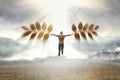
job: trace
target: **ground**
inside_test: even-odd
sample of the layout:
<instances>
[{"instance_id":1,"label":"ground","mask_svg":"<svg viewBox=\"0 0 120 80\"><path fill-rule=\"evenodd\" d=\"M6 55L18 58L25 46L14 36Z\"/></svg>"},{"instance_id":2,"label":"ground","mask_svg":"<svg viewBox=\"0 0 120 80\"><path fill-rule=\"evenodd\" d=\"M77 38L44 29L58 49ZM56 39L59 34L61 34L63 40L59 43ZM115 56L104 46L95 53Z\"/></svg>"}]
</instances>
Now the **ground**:
<instances>
[{"instance_id":1,"label":"ground","mask_svg":"<svg viewBox=\"0 0 120 80\"><path fill-rule=\"evenodd\" d=\"M31 62L27 63L13 64L0 65L0 80L120 80L120 63L118 62L107 61L99 60L89 60L71 59L56 59L58 58L53 59L49 58L51 59L43 60L38 60Z\"/></svg>"}]
</instances>

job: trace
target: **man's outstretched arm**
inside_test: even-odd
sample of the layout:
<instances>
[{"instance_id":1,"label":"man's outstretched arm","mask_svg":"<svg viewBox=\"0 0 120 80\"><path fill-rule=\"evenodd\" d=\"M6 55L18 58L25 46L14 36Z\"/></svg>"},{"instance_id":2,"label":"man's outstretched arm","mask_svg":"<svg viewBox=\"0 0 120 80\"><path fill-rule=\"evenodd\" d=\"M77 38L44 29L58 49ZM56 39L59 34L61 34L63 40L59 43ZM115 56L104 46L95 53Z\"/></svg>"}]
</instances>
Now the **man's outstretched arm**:
<instances>
[{"instance_id":1,"label":"man's outstretched arm","mask_svg":"<svg viewBox=\"0 0 120 80\"><path fill-rule=\"evenodd\" d=\"M72 36L74 34L67 34L69 35L64 35L67 36Z\"/></svg>"},{"instance_id":2,"label":"man's outstretched arm","mask_svg":"<svg viewBox=\"0 0 120 80\"><path fill-rule=\"evenodd\" d=\"M59 35L54 34L50 34L53 36L59 37L57 36Z\"/></svg>"}]
</instances>

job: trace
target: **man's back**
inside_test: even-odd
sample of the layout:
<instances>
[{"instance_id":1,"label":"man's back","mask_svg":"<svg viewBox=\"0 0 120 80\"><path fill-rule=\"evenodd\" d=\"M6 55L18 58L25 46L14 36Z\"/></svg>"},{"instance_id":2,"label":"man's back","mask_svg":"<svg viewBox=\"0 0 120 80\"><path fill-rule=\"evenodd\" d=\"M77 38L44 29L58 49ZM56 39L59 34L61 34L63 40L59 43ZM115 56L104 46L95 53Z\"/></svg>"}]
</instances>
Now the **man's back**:
<instances>
[{"instance_id":1,"label":"man's back","mask_svg":"<svg viewBox=\"0 0 120 80\"><path fill-rule=\"evenodd\" d=\"M64 39L66 36L70 36L74 34L72 34L64 35L62 31L61 31L59 35L54 34L50 34L57 37L58 37L59 41L58 48L59 49L58 52L58 56L60 56L60 51L61 51L63 55L64 43Z\"/></svg>"},{"instance_id":2,"label":"man's back","mask_svg":"<svg viewBox=\"0 0 120 80\"><path fill-rule=\"evenodd\" d=\"M64 44L64 41L65 35L58 35L59 40L59 44Z\"/></svg>"}]
</instances>

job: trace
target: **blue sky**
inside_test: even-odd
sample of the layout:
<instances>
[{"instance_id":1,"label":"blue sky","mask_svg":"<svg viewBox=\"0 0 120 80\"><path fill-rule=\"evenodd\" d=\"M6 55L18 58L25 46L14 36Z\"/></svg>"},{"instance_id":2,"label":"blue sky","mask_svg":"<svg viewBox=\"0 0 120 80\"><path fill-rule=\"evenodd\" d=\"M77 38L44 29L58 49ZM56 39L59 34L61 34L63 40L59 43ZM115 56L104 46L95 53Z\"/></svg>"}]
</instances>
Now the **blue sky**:
<instances>
[{"instance_id":1,"label":"blue sky","mask_svg":"<svg viewBox=\"0 0 120 80\"><path fill-rule=\"evenodd\" d=\"M120 39L120 12L120 0L70 0L50 0L22 0L0 0L0 44L2 44L2 48L4 45L4 49L7 50L8 46L8 42L10 43L9 39L13 40L15 44L18 43L19 42L17 50L14 45L14 44L9 44L11 45L10 47L12 51L13 52L9 53L9 49L8 48L8 53L3 50L0 51L0 59L32 59L36 57L41 57L56 56L57 54L57 38L52 37L45 43L44 44L41 40L36 42L37 43L33 44L27 49L26 50L25 46L30 44L26 44L27 40L28 39L20 39L20 37L23 32L23 31L20 27L23 25L29 26L29 23L35 23L37 20L41 23L45 22L49 25L50 24L52 24L54 28L53 33L59 34L59 31L63 30L65 34L71 33L71 26L73 23L77 25L80 22L92 24L92 23L96 25L100 25L100 30L98 31L100 36L95 39L95 41L88 40L87 44L85 41L78 42L72 37L66 38L65 43L66 44L65 49L65 56L67 57L71 57L73 56L79 58L86 58L86 56L83 51L82 53L83 48L80 48L81 44L85 46L89 44L91 46L92 46L91 42L95 44L98 44L107 42L106 40L110 41L113 40ZM6 42L6 43L1 42L4 38ZM13 55L8 56L8 54L12 54ZM22 45L22 49L21 51L21 46L19 45ZM52 49L51 45L54 45ZM4 54L7 56L2 56Z\"/></svg>"}]
</instances>

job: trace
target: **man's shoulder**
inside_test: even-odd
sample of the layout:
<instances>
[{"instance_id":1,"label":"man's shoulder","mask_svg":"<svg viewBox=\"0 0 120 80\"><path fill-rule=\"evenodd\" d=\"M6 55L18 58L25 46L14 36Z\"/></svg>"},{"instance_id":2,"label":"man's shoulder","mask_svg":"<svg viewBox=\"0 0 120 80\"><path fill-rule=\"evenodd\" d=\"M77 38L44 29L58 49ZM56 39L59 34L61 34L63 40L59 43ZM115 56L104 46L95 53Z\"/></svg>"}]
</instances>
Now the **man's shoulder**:
<instances>
[{"instance_id":1,"label":"man's shoulder","mask_svg":"<svg viewBox=\"0 0 120 80\"><path fill-rule=\"evenodd\" d=\"M67 35L60 35L58 36L64 37Z\"/></svg>"},{"instance_id":2,"label":"man's shoulder","mask_svg":"<svg viewBox=\"0 0 120 80\"><path fill-rule=\"evenodd\" d=\"M63 37L66 37L68 35L63 35Z\"/></svg>"}]
</instances>

